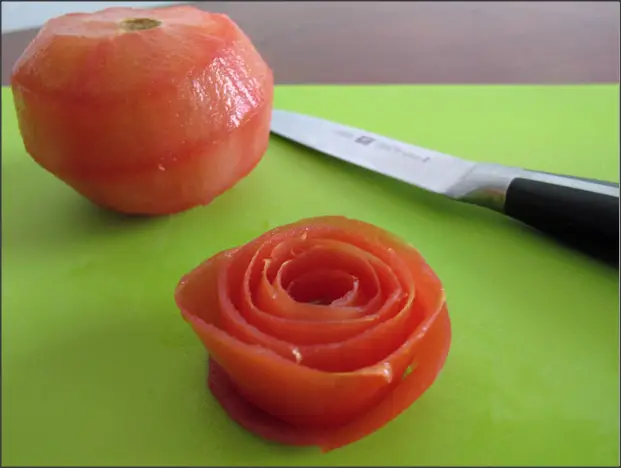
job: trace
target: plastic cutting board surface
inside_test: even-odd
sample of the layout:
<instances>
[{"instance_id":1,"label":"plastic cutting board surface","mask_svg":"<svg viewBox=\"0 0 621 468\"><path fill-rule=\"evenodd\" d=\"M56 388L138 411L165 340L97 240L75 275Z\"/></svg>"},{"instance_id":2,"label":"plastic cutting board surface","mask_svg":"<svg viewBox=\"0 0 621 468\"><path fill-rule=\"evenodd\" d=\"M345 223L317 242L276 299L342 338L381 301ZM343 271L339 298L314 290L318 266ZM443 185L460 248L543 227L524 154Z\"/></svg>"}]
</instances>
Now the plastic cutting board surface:
<instances>
[{"instance_id":1,"label":"plastic cutting board surface","mask_svg":"<svg viewBox=\"0 0 621 468\"><path fill-rule=\"evenodd\" d=\"M2 92L2 464L11 465L466 465L613 465L619 461L618 272L563 247L500 215L443 198L336 161L273 136L266 157L252 174L212 204L173 216L149 219L127 219L97 209L33 163L22 148L9 89ZM444 282L453 328L453 344L442 375L424 396L396 420L366 439L328 454L266 443L233 424L210 396L205 385L206 352L173 304L173 291L180 277L215 252L246 242L270 228L305 217L323 214L339 214L371 222L402 236L420 250ZM311 114L466 158L589 177L619 181L619 86L293 86L277 88L275 106Z\"/></svg>"}]
</instances>

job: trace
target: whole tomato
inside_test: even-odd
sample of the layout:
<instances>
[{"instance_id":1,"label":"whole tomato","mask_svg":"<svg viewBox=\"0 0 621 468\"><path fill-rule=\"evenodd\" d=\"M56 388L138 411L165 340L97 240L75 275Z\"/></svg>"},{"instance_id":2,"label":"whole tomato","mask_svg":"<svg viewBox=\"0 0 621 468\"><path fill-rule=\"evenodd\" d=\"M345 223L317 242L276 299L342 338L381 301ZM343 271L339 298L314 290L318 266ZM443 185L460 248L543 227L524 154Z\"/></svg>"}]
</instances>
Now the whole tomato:
<instances>
[{"instance_id":1,"label":"whole tomato","mask_svg":"<svg viewBox=\"0 0 621 468\"><path fill-rule=\"evenodd\" d=\"M95 13L68 14L48 21L15 64L11 82L20 130L27 151L37 163L96 204L119 212L148 215L172 213L208 203L236 183L257 165L267 148L273 97L273 74L245 34L225 15L208 13L190 6L176 6L160 9L109 8Z\"/></svg>"}]
</instances>

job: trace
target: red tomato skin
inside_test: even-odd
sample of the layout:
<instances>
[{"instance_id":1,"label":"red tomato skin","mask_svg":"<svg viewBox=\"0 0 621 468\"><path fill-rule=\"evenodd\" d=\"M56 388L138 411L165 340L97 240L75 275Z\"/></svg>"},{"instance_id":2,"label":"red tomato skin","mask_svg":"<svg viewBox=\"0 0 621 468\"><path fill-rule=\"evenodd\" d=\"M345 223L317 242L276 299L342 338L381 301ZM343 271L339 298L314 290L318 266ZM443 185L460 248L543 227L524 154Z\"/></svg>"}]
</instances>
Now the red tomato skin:
<instances>
[{"instance_id":1,"label":"red tomato skin","mask_svg":"<svg viewBox=\"0 0 621 468\"><path fill-rule=\"evenodd\" d=\"M206 204L235 184L256 166L267 149L273 97L273 74L245 34L226 16L203 12L192 7L182 6L155 10L112 8L97 13L64 15L47 23L17 62L12 75L12 87L19 126L26 150L37 163L96 204L127 214L167 214ZM160 26L148 30L127 32L119 29L123 19L139 16L161 20Z\"/></svg>"},{"instance_id":2,"label":"red tomato skin","mask_svg":"<svg viewBox=\"0 0 621 468\"><path fill-rule=\"evenodd\" d=\"M324 216L305 219L273 229L243 245L217 253L182 278L175 293L175 299L184 319L189 323L209 353L210 361L208 384L212 394L232 419L248 430L267 439L293 445L317 445L327 451L355 442L384 426L415 402L436 380L448 356L452 333L443 283L421 254L411 245L379 227L364 222L337 216ZM289 294L291 285L312 271L321 274L326 282L334 281L328 271L341 271L354 275L364 299L359 303L353 296L343 302L314 304L296 300ZM286 326L290 334L283 339L273 336L270 329L257 322L253 308L277 322ZM324 297L328 284L317 281L309 297ZM343 338L335 338L334 324L340 324L339 332L350 331ZM369 328L360 329L360 320L376 319ZM330 324L328 336L322 336L320 331ZM361 267L365 261L374 274ZM380 295L366 294L374 290Z\"/></svg>"}]
</instances>

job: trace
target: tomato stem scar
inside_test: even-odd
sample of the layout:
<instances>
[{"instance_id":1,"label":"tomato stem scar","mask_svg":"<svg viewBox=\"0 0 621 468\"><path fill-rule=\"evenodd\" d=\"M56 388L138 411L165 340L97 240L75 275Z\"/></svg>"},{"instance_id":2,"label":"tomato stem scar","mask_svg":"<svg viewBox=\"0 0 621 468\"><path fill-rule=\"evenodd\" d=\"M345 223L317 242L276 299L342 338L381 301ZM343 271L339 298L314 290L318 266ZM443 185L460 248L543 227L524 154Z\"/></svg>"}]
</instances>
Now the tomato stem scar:
<instances>
[{"instance_id":1,"label":"tomato stem scar","mask_svg":"<svg viewBox=\"0 0 621 468\"><path fill-rule=\"evenodd\" d=\"M149 18L130 18L122 21L121 26L124 30L129 31L134 31L151 29L159 26L163 23L158 20Z\"/></svg>"}]
</instances>

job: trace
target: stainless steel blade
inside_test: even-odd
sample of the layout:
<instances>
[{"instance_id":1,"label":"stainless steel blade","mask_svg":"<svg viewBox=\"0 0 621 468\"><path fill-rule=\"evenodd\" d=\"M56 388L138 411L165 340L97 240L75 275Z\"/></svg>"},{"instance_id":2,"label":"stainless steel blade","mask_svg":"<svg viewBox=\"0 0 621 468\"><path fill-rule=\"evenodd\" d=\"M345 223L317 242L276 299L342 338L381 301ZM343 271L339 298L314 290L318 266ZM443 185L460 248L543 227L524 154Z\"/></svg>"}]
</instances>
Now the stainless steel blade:
<instances>
[{"instance_id":1,"label":"stainless steel blade","mask_svg":"<svg viewBox=\"0 0 621 468\"><path fill-rule=\"evenodd\" d=\"M344 161L419 187L423 189L466 202L480 205L500 211L504 209L506 191L513 180L520 177L612 196L619 197L619 188L616 184L545 173L491 163L477 163L465 160L433 150L394 140L374 133L303 114L281 110L274 110L272 116L271 131L278 135Z\"/></svg>"},{"instance_id":2,"label":"stainless steel blade","mask_svg":"<svg viewBox=\"0 0 621 468\"><path fill-rule=\"evenodd\" d=\"M473 162L467 161L435 151L400 142L369 132L310 116L281 110L274 110L272 115L271 130L278 135L355 165L371 170L430 191L448 195L451 188L457 184L477 165Z\"/></svg>"},{"instance_id":3,"label":"stainless steel blade","mask_svg":"<svg viewBox=\"0 0 621 468\"><path fill-rule=\"evenodd\" d=\"M471 162L436 151L397 141L369 132L309 116L280 110L274 110L271 125L272 132L325 154L419 187L460 201L485 207L506 215L596 256L618 264L619 212L619 189L618 184L534 171L497 164Z\"/></svg>"}]
</instances>

